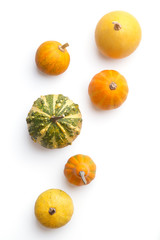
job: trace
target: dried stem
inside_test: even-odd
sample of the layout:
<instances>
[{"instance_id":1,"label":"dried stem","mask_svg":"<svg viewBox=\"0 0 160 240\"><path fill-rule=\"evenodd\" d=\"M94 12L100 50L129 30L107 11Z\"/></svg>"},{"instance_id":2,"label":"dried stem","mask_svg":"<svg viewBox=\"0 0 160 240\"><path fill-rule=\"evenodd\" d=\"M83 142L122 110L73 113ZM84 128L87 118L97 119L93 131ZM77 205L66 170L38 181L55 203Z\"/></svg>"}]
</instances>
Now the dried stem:
<instances>
[{"instance_id":1,"label":"dried stem","mask_svg":"<svg viewBox=\"0 0 160 240\"><path fill-rule=\"evenodd\" d=\"M64 115L60 116L55 117L57 116L53 116L49 119L54 123L56 123L57 120L64 118Z\"/></svg>"},{"instance_id":2,"label":"dried stem","mask_svg":"<svg viewBox=\"0 0 160 240\"><path fill-rule=\"evenodd\" d=\"M85 177L85 172L84 171L80 171L79 174L82 180L85 185L87 184L87 181Z\"/></svg>"},{"instance_id":3,"label":"dried stem","mask_svg":"<svg viewBox=\"0 0 160 240\"><path fill-rule=\"evenodd\" d=\"M70 45L67 43L64 44L60 46L59 45L59 50L61 50L63 52L66 50L64 49Z\"/></svg>"},{"instance_id":4,"label":"dried stem","mask_svg":"<svg viewBox=\"0 0 160 240\"><path fill-rule=\"evenodd\" d=\"M114 30L118 31L122 28L120 24L121 23L116 22L118 21L113 21L112 24L114 24Z\"/></svg>"},{"instance_id":5,"label":"dried stem","mask_svg":"<svg viewBox=\"0 0 160 240\"><path fill-rule=\"evenodd\" d=\"M49 208L49 211L48 211L50 215L52 215L56 213L56 209L54 208Z\"/></svg>"},{"instance_id":6,"label":"dried stem","mask_svg":"<svg viewBox=\"0 0 160 240\"><path fill-rule=\"evenodd\" d=\"M109 86L110 90L115 90L117 88L117 84L115 82L111 82Z\"/></svg>"}]
</instances>

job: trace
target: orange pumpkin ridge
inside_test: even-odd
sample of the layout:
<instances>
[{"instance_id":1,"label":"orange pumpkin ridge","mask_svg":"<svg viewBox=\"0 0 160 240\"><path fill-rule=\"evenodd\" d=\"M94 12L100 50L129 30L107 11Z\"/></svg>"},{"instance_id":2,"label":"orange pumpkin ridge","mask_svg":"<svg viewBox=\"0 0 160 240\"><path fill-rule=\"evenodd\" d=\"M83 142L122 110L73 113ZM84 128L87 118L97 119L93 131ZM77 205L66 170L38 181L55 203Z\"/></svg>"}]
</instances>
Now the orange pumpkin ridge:
<instances>
[{"instance_id":1,"label":"orange pumpkin ridge","mask_svg":"<svg viewBox=\"0 0 160 240\"><path fill-rule=\"evenodd\" d=\"M95 177L96 170L96 166L92 159L90 157L80 154L79 154L70 158L66 164L64 169L64 173L69 182L75 185L79 186L89 184Z\"/></svg>"}]
</instances>

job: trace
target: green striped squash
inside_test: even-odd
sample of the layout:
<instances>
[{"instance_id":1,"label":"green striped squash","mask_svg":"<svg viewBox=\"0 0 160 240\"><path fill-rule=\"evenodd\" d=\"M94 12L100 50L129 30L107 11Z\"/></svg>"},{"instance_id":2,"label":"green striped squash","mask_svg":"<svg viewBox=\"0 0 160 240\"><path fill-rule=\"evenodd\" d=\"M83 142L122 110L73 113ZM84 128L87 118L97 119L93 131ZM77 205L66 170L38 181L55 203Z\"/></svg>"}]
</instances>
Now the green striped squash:
<instances>
[{"instance_id":1,"label":"green striped squash","mask_svg":"<svg viewBox=\"0 0 160 240\"><path fill-rule=\"evenodd\" d=\"M57 95L48 95L42 96L35 101L28 115L26 120L28 125L28 130L31 137L34 142L37 142L46 148L53 149L58 148L62 148L68 145L71 145L72 142L80 133L82 122L82 118L81 113L77 104L73 103L73 101L66 97L61 94Z\"/></svg>"}]
</instances>

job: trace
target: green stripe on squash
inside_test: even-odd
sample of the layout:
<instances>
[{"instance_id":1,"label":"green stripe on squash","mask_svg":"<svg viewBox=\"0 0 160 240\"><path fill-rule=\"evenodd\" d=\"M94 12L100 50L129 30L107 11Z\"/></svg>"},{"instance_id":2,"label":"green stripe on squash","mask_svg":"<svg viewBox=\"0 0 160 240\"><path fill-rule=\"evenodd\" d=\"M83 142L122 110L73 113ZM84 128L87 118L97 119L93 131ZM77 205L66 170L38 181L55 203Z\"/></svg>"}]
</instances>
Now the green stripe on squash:
<instances>
[{"instance_id":1,"label":"green stripe on squash","mask_svg":"<svg viewBox=\"0 0 160 240\"><path fill-rule=\"evenodd\" d=\"M52 149L57 148L62 148L71 144L72 142L80 133L82 122L82 118L81 113L77 104L73 103L73 101L66 97L61 94L57 95L52 94L48 95L42 96L35 101L26 119L29 133L33 141L37 142L46 148Z\"/></svg>"}]
</instances>

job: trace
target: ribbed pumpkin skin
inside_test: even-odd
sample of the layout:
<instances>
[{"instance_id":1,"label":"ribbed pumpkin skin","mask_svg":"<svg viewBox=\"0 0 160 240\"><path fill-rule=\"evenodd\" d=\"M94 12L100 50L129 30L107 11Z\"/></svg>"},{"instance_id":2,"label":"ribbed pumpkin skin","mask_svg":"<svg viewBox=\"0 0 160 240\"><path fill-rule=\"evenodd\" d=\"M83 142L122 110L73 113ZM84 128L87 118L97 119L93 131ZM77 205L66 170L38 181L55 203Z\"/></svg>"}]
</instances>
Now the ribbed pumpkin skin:
<instances>
[{"instance_id":1,"label":"ribbed pumpkin skin","mask_svg":"<svg viewBox=\"0 0 160 240\"><path fill-rule=\"evenodd\" d=\"M30 111L26 120L28 125L28 130L31 137L33 141L40 143L43 147L51 149L58 148L62 148L66 146L71 145L72 142L80 133L82 122L82 118L80 110L78 105L73 103L73 101L66 97L61 94L57 95L48 95L42 96L35 101ZM58 119L54 122L52 121L54 117L63 117Z\"/></svg>"},{"instance_id":2,"label":"ribbed pumpkin skin","mask_svg":"<svg viewBox=\"0 0 160 240\"><path fill-rule=\"evenodd\" d=\"M85 173L85 178L87 182L86 184L88 184L95 178L96 170L96 166L92 159L88 156L80 154L73 156L72 156L68 161L65 166L64 171L64 173L68 181L72 184L79 186L84 185L84 184L81 177L80 178L79 172L82 171Z\"/></svg>"},{"instance_id":3,"label":"ribbed pumpkin skin","mask_svg":"<svg viewBox=\"0 0 160 240\"><path fill-rule=\"evenodd\" d=\"M118 72L114 70L104 70L94 76L89 85L88 92L91 100L94 105L98 108L102 110L108 110L117 108L126 100L128 93L128 87L126 79ZM111 83L115 83L117 87L116 87L115 91L110 89L110 85Z\"/></svg>"},{"instance_id":4,"label":"ribbed pumpkin skin","mask_svg":"<svg viewBox=\"0 0 160 240\"><path fill-rule=\"evenodd\" d=\"M59 46L62 46L62 44L56 41L49 41L42 43L38 49L37 50L35 58L36 63L38 68L43 72L50 75L58 75L64 72L68 68L70 61L70 56L67 50L65 48L62 52L59 48Z\"/></svg>"}]
</instances>

